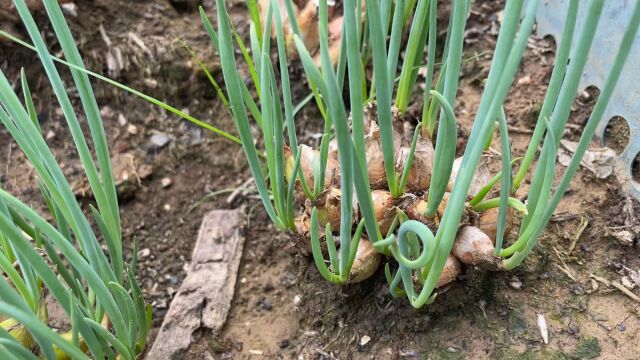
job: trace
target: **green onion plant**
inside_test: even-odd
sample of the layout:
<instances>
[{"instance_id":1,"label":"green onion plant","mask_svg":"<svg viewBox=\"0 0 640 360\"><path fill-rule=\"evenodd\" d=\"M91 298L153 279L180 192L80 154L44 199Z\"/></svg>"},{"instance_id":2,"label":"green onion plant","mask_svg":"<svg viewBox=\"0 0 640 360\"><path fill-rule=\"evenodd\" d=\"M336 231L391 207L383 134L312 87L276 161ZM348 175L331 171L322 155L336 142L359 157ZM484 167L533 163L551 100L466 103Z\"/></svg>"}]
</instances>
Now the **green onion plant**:
<instances>
[{"instance_id":1,"label":"green onion plant","mask_svg":"<svg viewBox=\"0 0 640 360\"><path fill-rule=\"evenodd\" d=\"M438 0L342 0L342 29L338 41L329 38L329 11L327 0L320 0L315 19L317 31L308 31L308 19L297 19L301 12L293 1L255 0L247 2L251 21L248 45L236 31L229 17L226 0L216 0L216 17L213 23L201 7L200 18L221 60L224 84L208 77L234 119L238 137L203 122L141 92L84 69L83 65L67 55L67 61L52 57L32 38L42 59L57 61L69 66L76 77L95 76L242 145L265 211L276 227L304 240L300 249L310 252L321 275L328 281L342 285L362 281L375 273L383 258L388 259L384 271L392 296L405 296L416 309L434 301L437 289L455 278L463 264L493 270L509 270L518 266L530 253L570 184L611 96L640 25L640 3L634 6L614 63L570 163L556 184L555 158L605 1L595 0L582 4L587 7L585 22L577 29L578 0L570 0L549 86L526 154L512 154L504 102L522 60L540 1L507 0L489 72L463 156L456 159L457 138L456 97L463 58L464 32L471 4L469 0L451 1L445 42L437 44ZM318 147L299 143L295 115L313 100L324 126ZM293 104L289 61L300 61L311 93L301 103ZM497 131L500 141L499 169L491 179L479 184L477 174L486 170L492 159L487 149ZM98 200L98 224L116 219L103 214L110 203ZM426 66L423 90L417 86L420 68ZM528 177L531 185L524 195L517 191ZM304 45L318 43L317 55ZM422 109L415 119L410 109ZM247 82L240 69L248 70ZM518 223L518 231L509 231ZM45 180L50 172L43 170ZM331 56L338 49L338 58Z\"/></svg>"},{"instance_id":2,"label":"green onion plant","mask_svg":"<svg viewBox=\"0 0 640 360\"><path fill-rule=\"evenodd\" d=\"M49 359L86 359L90 358L133 359L143 350L150 327L151 314L149 306L145 305L140 288L135 278L136 258L127 264L125 260L118 203L106 137L97 102L79 52L57 1L45 0L44 5L64 55L71 67L74 87L80 99L90 135L86 138L64 82L48 52L47 46L24 0L15 0L14 4L31 38L66 121L96 202L90 206L90 217L85 215L59 165L42 134L24 69L21 73L22 94L17 94L4 71L0 68L0 121L24 154L33 168L44 201L52 218L50 222L16 197L0 188L0 325L0 358ZM71 326L63 332L55 332L49 325L45 299L49 295L63 310Z\"/></svg>"},{"instance_id":3,"label":"green onion plant","mask_svg":"<svg viewBox=\"0 0 640 360\"><path fill-rule=\"evenodd\" d=\"M463 254L456 253L456 244L466 240L461 238L463 222L479 226L484 212L497 211L497 219L489 253L494 269L507 270L517 267L532 250L566 190L588 146L619 77L640 22L640 4L636 4L605 85L580 140L580 145L559 183L554 183L558 147L598 24L604 0L588 1L585 21L579 29L575 27L579 1L571 0L550 83L530 144L523 157L514 159L510 146L504 103L531 34L539 1L507 1L490 69L462 159L456 160L457 131L455 105L463 53L464 32L471 1L453 1L441 60L436 58L438 0L343 1L343 26L339 45L329 41L327 0L320 0L317 12L319 62L305 46L307 34L300 30L295 4L290 0L281 8L277 1L249 2L251 17L250 55L231 24L225 0L217 0L217 31L201 8L201 19L221 59L226 95L259 193L269 217L279 229L308 236L314 260L322 276L337 285L353 282L370 252L363 243L393 260L384 269L393 295L405 294L415 308L432 302L452 253L465 262ZM294 52L299 59L325 127L317 150L298 142L287 55ZM474 177L496 130L500 136L501 170L476 194L469 194ZM235 46L239 45L257 93L255 98L245 85L235 54ZM522 217L516 239L511 240L507 233L514 212ZM417 90L416 81L426 51L425 90ZM531 190L517 199L516 192L531 172ZM412 120L407 109L420 100L421 118ZM381 158L384 177L372 179L372 169ZM341 47L337 63L330 56L331 45ZM252 134L251 128L261 129L264 148ZM380 190L389 194L382 210L378 202ZM271 48L277 48L278 64L271 63ZM283 24L282 13L287 14L291 24ZM427 163L428 173L420 171L421 164ZM303 198L302 211L295 200ZM418 176L417 187L410 181ZM311 220L303 227L305 216ZM292 32L288 38L282 29Z\"/></svg>"}]
</instances>

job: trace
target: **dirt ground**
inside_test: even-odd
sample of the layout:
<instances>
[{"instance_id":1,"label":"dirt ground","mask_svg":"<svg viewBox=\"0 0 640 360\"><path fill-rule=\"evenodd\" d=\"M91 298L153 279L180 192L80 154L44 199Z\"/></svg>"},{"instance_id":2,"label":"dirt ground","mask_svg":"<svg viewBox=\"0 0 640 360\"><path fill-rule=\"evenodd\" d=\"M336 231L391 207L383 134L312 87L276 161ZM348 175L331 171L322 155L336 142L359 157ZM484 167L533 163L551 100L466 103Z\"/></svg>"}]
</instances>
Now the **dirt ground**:
<instances>
[{"instance_id":1,"label":"dirt ground","mask_svg":"<svg viewBox=\"0 0 640 360\"><path fill-rule=\"evenodd\" d=\"M406 299L390 297L382 271L364 283L341 288L324 283L310 258L300 256L287 235L274 231L249 184L250 174L240 147L198 128L131 95L94 80L113 155L131 155L139 179L121 195L124 240L130 246L136 238L140 243L138 275L147 300L153 304L153 325L156 332L184 276L202 215L210 209L245 207L250 220L235 296L227 324L219 336L200 332L185 359L405 359L640 359L640 306L609 283L640 269L638 242L640 204L620 191L614 175L602 180L582 168L533 253L521 267L510 273L481 273L470 268L432 305L415 311ZM183 39L202 57L214 76L220 79L219 67L191 1L75 0L77 16L67 15L87 65L234 134L233 122L206 79L175 37ZM0 40L0 68L17 84L20 66L26 69L44 132L63 168L79 191L79 196L87 205L92 199L82 195L82 171L60 111L32 52ZM497 34L500 3L474 2L468 23L465 58L456 109L460 129L459 150L463 150L476 111ZM514 154L524 154L551 72L555 45L552 40L532 39L506 105ZM0 128L0 180L4 188L44 212L31 167L4 128ZM575 101L566 137L576 141L598 94L584 91ZM317 113L305 108L299 116L301 140L312 144L320 127ZM241 0L232 1L231 15L241 34L247 34L247 12ZM628 140L628 128L611 126L606 143L619 152ZM295 71L292 82L297 102L309 93L299 70ZM42 14L37 17L53 53L60 51ZM544 345L537 322L543 316L549 328L549 343ZM631 241L624 245L615 234L625 229L631 233ZM215 14L211 1L203 2L210 14Z\"/></svg>"}]
</instances>

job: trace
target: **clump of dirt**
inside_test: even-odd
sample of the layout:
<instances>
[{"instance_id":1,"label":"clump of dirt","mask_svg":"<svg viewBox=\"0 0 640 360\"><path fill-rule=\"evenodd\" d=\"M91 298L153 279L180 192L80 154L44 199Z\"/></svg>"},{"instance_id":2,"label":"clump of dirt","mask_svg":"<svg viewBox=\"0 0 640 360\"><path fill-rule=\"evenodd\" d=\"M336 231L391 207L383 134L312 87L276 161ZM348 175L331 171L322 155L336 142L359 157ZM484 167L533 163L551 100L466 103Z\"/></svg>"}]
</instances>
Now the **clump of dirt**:
<instances>
[{"instance_id":1,"label":"clump of dirt","mask_svg":"<svg viewBox=\"0 0 640 360\"><path fill-rule=\"evenodd\" d=\"M153 323L156 330L184 276L202 215L209 209L246 206L249 216L249 229L231 311L222 334L199 333L186 358L300 358L329 359L342 358L513 359L556 358L639 358L636 341L640 331L640 306L610 284L640 269L640 255L637 246L622 245L612 234L625 230L637 234L639 203L621 191L615 178L597 179L587 171L580 171L533 253L520 268L508 273L482 273L469 268L458 280L439 294L434 304L415 310L406 299L390 297L382 269L365 283L344 287L331 286L322 279L310 258L300 255L288 235L275 231L252 192L250 176L240 147L205 132L129 95L94 81L113 155L132 154L138 169L148 172L131 198L121 203L125 244L140 243L140 267L137 273L147 300L153 304ZM148 93L234 134L234 124L206 79L172 35L186 39L220 81L218 62L194 12L164 0L147 3L120 0L76 1L78 17L67 16L88 66ZM498 29L500 2L474 2L468 22L465 59L456 106L460 130L459 151L463 151L480 99ZM514 155L525 153L553 66L554 44L548 39L532 39L505 105ZM42 126L52 148L72 182L81 178L82 172L60 112L33 53L10 44L0 43L0 65L12 82L18 80L18 64L25 66L34 94ZM29 166L4 128L0 128L0 179L2 186L39 210L44 210ZM566 136L575 139L589 113L596 94L575 102ZM306 107L299 116L301 141L312 144L320 126L316 112ZM241 34L248 35L248 15L243 1L231 1L231 17ZM295 67L292 76L293 92L300 100L309 92L300 71ZM541 314L549 328L549 344L543 343L538 324ZM54 39L41 14L37 18L48 41ZM154 134L169 141L159 147ZM55 54L60 47L52 41L50 47ZM210 1L204 5L214 15Z\"/></svg>"}]
</instances>

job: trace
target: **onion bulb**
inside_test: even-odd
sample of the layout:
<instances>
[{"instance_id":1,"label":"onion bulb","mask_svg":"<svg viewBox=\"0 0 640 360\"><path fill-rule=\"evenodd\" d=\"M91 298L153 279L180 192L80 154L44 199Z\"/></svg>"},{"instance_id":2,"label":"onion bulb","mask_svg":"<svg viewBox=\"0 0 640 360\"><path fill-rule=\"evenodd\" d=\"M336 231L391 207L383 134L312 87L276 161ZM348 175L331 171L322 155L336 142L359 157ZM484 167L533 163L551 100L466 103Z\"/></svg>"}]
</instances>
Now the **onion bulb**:
<instances>
[{"instance_id":1,"label":"onion bulb","mask_svg":"<svg viewBox=\"0 0 640 360\"><path fill-rule=\"evenodd\" d=\"M304 213L294 219L294 223L295 225L297 234L298 234L304 237L308 237L311 229L309 216L305 213Z\"/></svg>"},{"instance_id":2,"label":"onion bulb","mask_svg":"<svg viewBox=\"0 0 640 360\"><path fill-rule=\"evenodd\" d=\"M437 213L440 219L441 218L442 218L446 209L450 197L450 193L449 192L445 192L443 195L443 197L437 209Z\"/></svg>"},{"instance_id":3,"label":"onion bulb","mask_svg":"<svg viewBox=\"0 0 640 360\"><path fill-rule=\"evenodd\" d=\"M493 255L494 247L493 243L489 236L477 227L469 226L465 226L459 229L457 236L452 249L452 254L460 260L463 264L478 266L488 270L493 269L497 269L498 265L498 259Z\"/></svg>"},{"instance_id":4,"label":"onion bulb","mask_svg":"<svg viewBox=\"0 0 640 360\"><path fill-rule=\"evenodd\" d=\"M373 190L371 193L374 210L374 214L377 221L379 225L381 233L384 235L389 231L390 227L393 222L395 216L395 212L393 210L395 201L391 195L391 193L385 190Z\"/></svg>"},{"instance_id":5,"label":"onion bulb","mask_svg":"<svg viewBox=\"0 0 640 360\"><path fill-rule=\"evenodd\" d=\"M30 333L24 325L17 320L12 318L1 321L0 323L0 327L9 334L19 343L24 347L28 349L32 349L35 345L35 342L33 338Z\"/></svg>"},{"instance_id":6,"label":"onion bulb","mask_svg":"<svg viewBox=\"0 0 640 360\"><path fill-rule=\"evenodd\" d=\"M478 228L488 235L492 241L494 245L496 241L499 213L499 208L491 208L481 213L478 222ZM514 216L514 212L513 208L509 207L507 214L507 220L505 226L505 237L509 234L513 225Z\"/></svg>"},{"instance_id":7,"label":"onion bulb","mask_svg":"<svg viewBox=\"0 0 640 360\"><path fill-rule=\"evenodd\" d=\"M462 266L459 260L453 255L449 254L444 266L444 268L436 284L436 287L440 287L449 283L455 280L460 273Z\"/></svg>"},{"instance_id":8,"label":"onion bulb","mask_svg":"<svg viewBox=\"0 0 640 360\"><path fill-rule=\"evenodd\" d=\"M430 139L420 137L417 142L416 145L413 162L408 174L407 185L406 191L425 191L429 188L432 171L432 166L435 155L435 151L432 143ZM411 149L410 146L402 146L396 163L396 171L401 174L406 164Z\"/></svg>"},{"instance_id":9,"label":"onion bulb","mask_svg":"<svg viewBox=\"0 0 640 360\"><path fill-rule=\"evenodd\" d=\"M383 187L387 184L386 177L386 173L384 165L384 158L379 136L379 130L376 123L372 123L371 126L373 130L370 135L367 135L365 139L365 150L368 172L369 182L373 188L378 188Z\"/></svg>"},{"instance_id":10,"label":"onion bulb","mask_svg":"<svg viewBox=\"0 0 640 360\"><path fill-rule=\"evenodd\" d=\"M355 257L350 274L349 283L355 283L363 281L369 278L375 273L381 261L381 254L374 249L369 240L361 238L359 242Z\"/></svg>"},{"instance_id":11,"label":"onion bulb","mask_svg":"<svg viewBox=\"0 0 640 360\"><path fill-rule=\"evenodd\" d=\"M309 0L303 1L293 1L292 3L303 42L310 55L314 57L314 61L319 67L320 63L318 23L318 10L317 1ZM337 63L340 50L340 38L342 30L343 17L339 11L337 11L335 6L329 6L328 11L329 22L328 29L329 55L333 64ZM274 9L280 13L286 48L290 57L297 58L297 51L293 39L294 34L291 28L290 22L286 8L285 0L278 0L278 9ZM266 19L271 0L259 0L258 4L260 16L263 25ZM275 27L275 21L272 22L271 36L274 40L277 34Z\"/></svg>"},{"instance_id":12,"label":"onion bulb","mask_svg":"<svg viewBox=\"0 0 640 360\"><path fill-rule=\"evenodd\" d=\"M342 201L340 188L331 187L321 194L318 199L311 204L306 205L309 210L314 206L317 206L318 220L319 225L324 226L328 223L330 223L333 230L337 230L340 228L341 218L341 201Z\"/></svg>"},{"instance_id":13,"label":"onion bulb","mask_svg":"<svg viewBox=\"0 0 640 360\"><path fill-rule=\"evenodd\" d=\"M427 202L423 198L414 196L409 194L410 195L405 195L401 201L399 207L405 212L409 219L416 220L422 223L427 225L432 231L435 231L439 222L438 217L428 217L424 215L427 209Z\"/></svg>"},{"instance_id":14,"label":"onion bulb","mask_svg":"<svg viewBox=\"0 0 640 360\"><path fill-rule=\"evenodd\" d=\"M482 155L482 156L475 170L469 189L468 195L472 197L478 194L481 189L492 179L491 167L496 161L500 163L499 157L491 155ZM453 187L462 163L463 157L455 158L452 170L447 189L450 193Z\"/></svg>"},{"instance_id":15,"label":"onion bulb","mask_svg":"<svg viewBox=\"0 0 640 360\"><path fill-rule=\"evenodd\" d=\"M320 152L306 145L300 145L300 150L301 154L299 170L303 175L310 189L313 190L314 184L314 165L320 161ZM333 185L339 186L340 182L340 172L338 160L328 156L325 172L325 189ZM285 147L284 151L285 159L285 177L288 183L292 181L293 174L295 163L295 159L290 148Z\"/></svg>"},{"instance_id":16,"label":"onion bulb","mask_svg":"<svg viewBox=\"0 0 640 360\"><path fill-rule=\"evenodd\" d=\"M365 154L367 162L369 181L373 188L383 188L387 183L386 173L383 153L380 136L380 130L377 121L377 113L374 105L370 105L365 108L364 129L366 134L365 139ZM396 159L400 152L402 141L402 123L396 120L396 112L394 112L393 134L394 152ZM397 161L394 158L394 167Z\"/></svg>"}]
</instances>

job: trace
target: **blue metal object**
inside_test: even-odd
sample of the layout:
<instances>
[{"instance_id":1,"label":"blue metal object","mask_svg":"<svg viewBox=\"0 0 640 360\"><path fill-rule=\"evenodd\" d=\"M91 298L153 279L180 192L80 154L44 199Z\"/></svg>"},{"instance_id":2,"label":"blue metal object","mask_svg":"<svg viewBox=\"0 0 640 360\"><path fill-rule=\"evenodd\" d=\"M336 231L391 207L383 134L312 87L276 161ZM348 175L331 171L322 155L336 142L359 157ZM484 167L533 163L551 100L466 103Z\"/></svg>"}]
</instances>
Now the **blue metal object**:
<instances>
[{"instance_id":1,"label":"blue metal object","mask_svg":"<svg viewBox=\"0 0 640 360\"><path fill-rule=\"evenodd\" d=\"M630 130L629 143L619 157L615 169L617 175L626 191L640 200L640 184L633 180L632 173L633 162L640 152L640 37L634 44L611 100L604 114L597 132L600 142L604 144L605 129L610 120L617 115L627 120ZM636 0L610 0L605 2L593 46L586 63L586 71L581 78L580 89L585 89L590 86L595 86L601 89L615 57L624 32L624 28L630 19L632 10ZM569 0L546 0L541 3L537 15L537 36L543 37L551 34L559 44ZM578 20L576 29L580 29L587 6L587 1L581 1L579 8Z\"/></svg>"}]
</instances>

